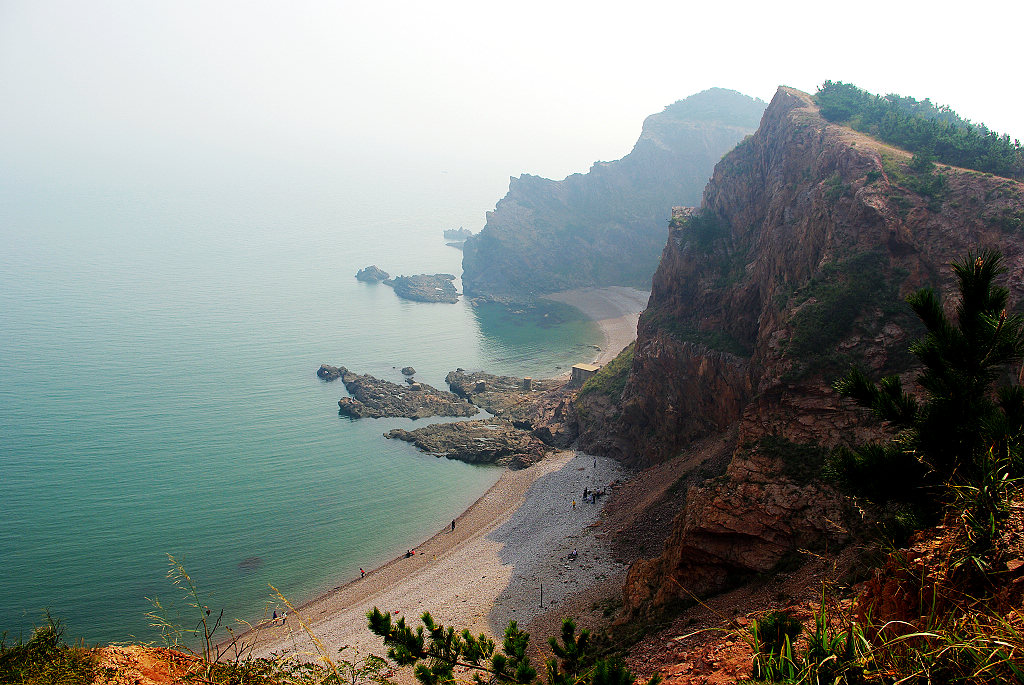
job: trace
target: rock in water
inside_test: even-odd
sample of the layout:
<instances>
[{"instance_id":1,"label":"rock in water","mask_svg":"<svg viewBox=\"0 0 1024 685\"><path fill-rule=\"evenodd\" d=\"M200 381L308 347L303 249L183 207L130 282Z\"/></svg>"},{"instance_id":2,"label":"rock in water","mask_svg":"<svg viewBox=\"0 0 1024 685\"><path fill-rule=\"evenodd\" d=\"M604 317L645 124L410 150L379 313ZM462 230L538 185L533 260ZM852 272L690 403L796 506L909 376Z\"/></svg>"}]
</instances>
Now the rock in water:
<instances>
[{"instance_id":1,"label":"rock in water","mask_svg":"<svg viewBox=\"0 0 1024 685\"><path fill-rule=\"evenodd\" d=\"M359 270L355 276L357 280L375 283L385 281L389 278L389 274L376 266L377 265L371 265Z\"/></svg>"},{"instance_id":2,"label":"rock in water","mask_svg":"<svg viewBox=\"0 0 1024 685\"><path fill-rule=\"evenodd\" d=\"M317 372L317 376L324 380L329 382L338 379L341 375L341 370L337 367L326 364L322 364Z\"/></svg>"},{"instance_id":3,"label":"rock in water","mask_svg":"<svg viewBox=\"0 0 1024 685\"><path fill-rule=\"evenodd\" d=\"M428 385L419 383L412 384L407 387L379 379L369 375L359 375L339 366L337 371L351 396L339 399L339 414L355 418L405 417L414 419L435 416L469 417L478 413L478 409L453 393L439 390Z\"/></svg>"},{"instance_id":4,"label":"rock in water","mask_svg":"<svg viewBox=\"0 0 1024 685\"><path fill-rule=\"evenodd\" d=\"M415 444L418 448L432 454L471 463L495 463L507 465L512 468L524 468L542 459L548 448L539 440L525 431L518 429L505 419L493 419L436 424L412 431L394 429L384 435L389 438L395 438Z\"/></svg>"},{"instance_id":5,"label":"rock in water","mask_svg":"<svg viewBox=\"0 0 1024 685\"><path fill-rule=\"evenodd\" d=\"M457 303L459 295L453 283L455 276L451 274L421 274L412 276L399 276L393 279L384 281L384 283L393 287L396 294L405 299L423 302L434 302Z\"/></svg>"},{"instance_id":6,"label":"rock in water","mask_svg":"<svg viewBox=\"0 0 1024 685\"><path fill-rule=\"evenodd\" d=\"M410 366L408 366L401 369L401 373L406 376L413 376L416 372L414 368Z\"/></svg>"}]
</instances>

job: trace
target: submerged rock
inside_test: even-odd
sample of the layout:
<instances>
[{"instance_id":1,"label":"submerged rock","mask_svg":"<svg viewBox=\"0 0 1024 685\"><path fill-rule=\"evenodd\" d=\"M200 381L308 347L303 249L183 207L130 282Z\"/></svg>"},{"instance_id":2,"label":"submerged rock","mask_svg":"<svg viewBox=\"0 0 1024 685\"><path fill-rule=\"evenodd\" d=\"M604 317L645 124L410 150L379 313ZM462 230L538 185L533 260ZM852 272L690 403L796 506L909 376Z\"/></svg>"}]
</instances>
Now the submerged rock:
<instances>
[{"instance_id":1,"label":"submerged rock","mask_svg":"<svg viewBox=\"0 0 1024 685\"><path fill-rule=\"evenodd\" d=\"M339 399L339 413L354 418L405 417L414 419L435 416L469 417L478 413L478 409L453 393L436 389L426 384L416 383L404 386L388 382L369 375L358 375L341 366L336 369L351 396Z\"/></svg>"}]
</instances>

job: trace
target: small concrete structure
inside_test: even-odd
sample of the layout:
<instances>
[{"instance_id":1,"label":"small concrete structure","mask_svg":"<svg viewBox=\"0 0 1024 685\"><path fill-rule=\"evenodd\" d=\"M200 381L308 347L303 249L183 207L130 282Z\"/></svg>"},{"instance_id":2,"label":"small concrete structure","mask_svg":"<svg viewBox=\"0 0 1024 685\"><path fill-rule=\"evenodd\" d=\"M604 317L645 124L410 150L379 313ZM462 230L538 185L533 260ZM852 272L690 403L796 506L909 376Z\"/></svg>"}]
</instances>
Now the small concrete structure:
<instances>
[{"instance_id":1,"label":"small concrete structure","mask_svg":"<svg viewBox=\"0 0 1024 685\"><path fill-rule=\"evenodd\" d=\"M533 385L533 381L532 377L524 377L523 382L523 390L528 392L532 391Z\"/></svg>"},{"instance_id":2,"label":"small concrete structure","mask_svg":"<svg viewBox=\"0 0 1024 685\"><path fill-rule=\"evenodd\" d=\"M587 379L596 374L601 367L598 365L581 363L575 365L571 368L570 387L580 387Z\"/></svg>"}]
</instances>

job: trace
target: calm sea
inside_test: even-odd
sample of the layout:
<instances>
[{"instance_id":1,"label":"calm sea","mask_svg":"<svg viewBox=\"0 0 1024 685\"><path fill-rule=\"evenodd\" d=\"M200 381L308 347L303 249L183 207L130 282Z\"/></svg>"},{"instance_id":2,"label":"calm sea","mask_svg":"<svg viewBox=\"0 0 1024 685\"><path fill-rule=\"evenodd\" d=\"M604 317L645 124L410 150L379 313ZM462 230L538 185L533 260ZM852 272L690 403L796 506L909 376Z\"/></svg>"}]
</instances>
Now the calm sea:
<instances>
[{"instance_id":1,"label":"calm sea","mask_svg":"<svg viewBox=\"0 0 1024 685\"><path fill-rule=\"evenodd\" d=\"M30 183L0 187L0 534L0 630L25 636L47 608L67 625L69 635L91 642L159 639L146 616L152 598L180 607L181 597L166 577L169 553L183 560L209 607L230 618L257 619L271 600L270 583L294 601L303 601L393 557L440 529L496 481L498 470L429 457L401 442L384 440L383 431L426 423L400 419L352 421L338 416L336 401L346 390L314 376L320 362L332 363L400 382L399 367L413 365L420 380L442 388L445 374L456 367L542 377L581 360L600 333L570 308L521 315L499 308L400 301L388 287L360 284L352 275L371 262L395 274L461 272L461 252L443 244L443 228L479 228L499 193L441 174L415 182L305 183L192 184L133 183L79 185Z\"/></svg>"}]
</instances>

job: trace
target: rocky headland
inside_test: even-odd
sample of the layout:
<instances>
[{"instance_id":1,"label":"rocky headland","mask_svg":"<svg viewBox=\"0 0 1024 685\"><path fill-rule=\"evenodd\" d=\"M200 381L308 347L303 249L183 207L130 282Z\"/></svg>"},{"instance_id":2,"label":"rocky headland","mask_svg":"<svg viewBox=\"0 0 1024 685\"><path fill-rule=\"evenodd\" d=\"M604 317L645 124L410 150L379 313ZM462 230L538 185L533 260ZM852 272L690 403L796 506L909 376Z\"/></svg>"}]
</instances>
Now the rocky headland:
<instances>
[{"instance_id":1,"label":"rocky headland","mask_svg":"<svg viewBox=\"0 0 1024 685\"><path fill-rule=\"evenodd\" d=\"M385 284L391 286L399 297L410 300L420 302L457 303L459 296L453 282L456 277L451 274L421 274L410 276L398 276L393 279L383 280Z\"/></svg>"},{"instance_id":2,"label":"rocky headland","mask_svg":"<svg viewBox=\"0 0 1024 685\"><path fill-rule=\"evenodd\" d=\"M463 285L467 297L499 301L524 301L543 294L585 287L615 285L648 288L664 243L665 222L673 205L695 204L715 165L734 145L756 129L766 103L733 91L716 88L686 98L647 118L633 150L620 160L595 163L587 174L575 174L559 181L528 175L512 178L507 195L488 213L485 228L464 242Z\"/></svg>"}]
</instances>

